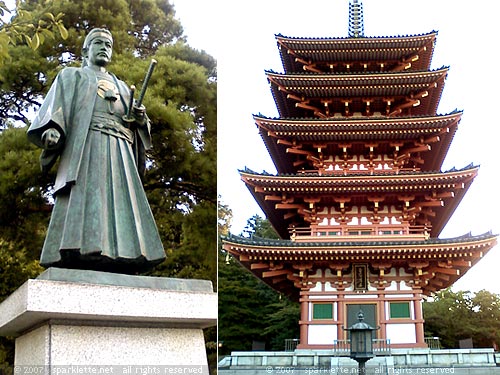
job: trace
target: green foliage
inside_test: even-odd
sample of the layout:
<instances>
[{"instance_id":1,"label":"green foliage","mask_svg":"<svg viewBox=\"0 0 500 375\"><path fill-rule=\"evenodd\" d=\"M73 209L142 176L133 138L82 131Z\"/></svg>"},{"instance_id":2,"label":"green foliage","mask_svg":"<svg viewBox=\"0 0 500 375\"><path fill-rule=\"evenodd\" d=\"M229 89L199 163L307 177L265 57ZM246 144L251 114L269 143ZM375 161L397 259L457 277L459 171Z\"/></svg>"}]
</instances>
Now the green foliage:
<instances>
[{"instance_id":1,"label":"green foliage","mask_svg":"<svg viewBox=\"0 0 500 375\"><path fill-rule=\"evenodd\" d=\"M63 22L64 14L60 12L53 13L46 10L35 12L27 9L25 2L17 1L16 10L9 10L1 0L0 5L0 14L11 16L9 21L0 21L0 92L2 104L0 110L0 129L15 121L21 121L27 124L26 112L33 104L37 104L37 99L44 90L47 77L42 73L49 62L40 57L42 48L67 39L69 34Z\"/></svg>"},{"instance_id":2,"label":"green foliage","mask_svg":"<svg viewBox=\"0 0 500 375\"><path fill-rule=\"evenodd\" d=\"M253 341L266 342L266 350L284 350L284 340L298 338L298 324L300 313L298 304L290 301L269 287L247 270L232 257L224 251L220 249L219 254L218 280L219 286L219 319L218 323L219 341L223 343L218 354L226 354L238 350L252 350ZM255 215L247 221L246 234L270 238L278 238L267 220ZM228 229L232 215L230 208L219 202L219 234L228 236Z\"/></svg>"},{"instance_id":3,"label":"green foliage","mask_svg":"<svg viewBox=\"0 0 500 375\"><path fill-rule=\"evenodd\" d=\"M13 11L7 8L4 1L0 1L0 65L11 59L9 51L9 47L21 44L25 44L35 51L48 40L54 40L55 34L55 30L63 40L68 37L68 32L62 21L64 14L60 12L55 15L50 12L46 12L36 17L29 11L19 6L21 2L17 1L16 14L11 21L6 23L1 20Z\"/></svg>"},{"instance_id":4,"label":"green foliage","mask_svg":"<svg viewBox=\"0 0 500 375\"><path fill-rule=\"evenodd\" d=\"M223 343L221 353L228 353L235 350L251 350L253 341L265 341L264 331L266 327L265 317L270 311L265 307L270 301L277 302L277 295L270 289L244 269L232 258L228 258L227 263L219 264L219 319L218 323L219 339Z\"/></svg>"},{"instance_id":5,"label":"green foliage","mask_svg":"<svg viewBox=\"0 0 500 375\"><path fill-rule=\"evenodd\" d=\"M27 108L37 108L40 104L58 70L65 66L77 64L80 58L83 41L87 32L94 27L107 27L112 31L114 40L114 53L116 57L122 54L128 53L127 67L132 60L131 56L154 56L161 46L183 39L181 23L174 18L175 14L172 5L166 0L140 0L136 1L118 0L107 0L96 3L88 0L77 1L65 0L54 0L49 2L37 0L19 2L11 21L0 27L0 92L2 104L0 110L0 128L5 126L9 120L29 122L26 111ZM62 31L52 33L51 38L46 35L43 44L36 49L17 53L19 45L15 45L7 51L10 57L9 64L1 64L2 45L10 45L10 37L2 36L17 25L26 23L25 17L29 17L31 23L47 22L50 26L52 21L48 14L53 14L57 25L52 26ZM200 55L196 60L200 61L206 58L216 65L213 59L193 50L193 55ZM16 72L22 72L22 77L17 76Z\"/></svg>"},{"instance_id":6,"label":"green foliage","mask_svg":"<svg viewBox=\"0 0 500 375\"><path fill-rule=\"evenodd\" d=\"M247 223L243 231L242 236L250 237L254 236L263 238L274 239L279 239L278 235L267 219L263 218L257 214L247 220Z\"/></svg>"},{"instance_id":7,"label":"green foliage","mask_svg":"<svg viewBox=\"0 0 500 375\"><path fill-rule=\"evenodd\" d=\"M29 278L36 277L42 270L37 261L32 259L23 248L16 244L0 239L0 303L10 295L23 283ZM3 370L7 371L13 362L14 350L14 339L10 337L0 337L0 373Z\"/></svg>"},{"instance_id":8,"label":"green foliage","mask_svg":"<svg viewBox=\"0 0 500 375\"><path fill-rule=\"evenodd\" d=\"M219 291L219 318L218 322L219 340L222 344L219 354L227 354L232 351L245 350L252 350L253 341L266 342L266 350L284 350L284 339L298 338L299 305L288 300L281 296L241 266L233 257L222 252L219 256L219 271L218 275Z\"/></svg>"},{"instance_id":9,"label":"green foliage","mask_svg":"<svg viewBox=\"0 0 500 375\"><path fill-rule=\"evenodd\" d=\"M43 241L50 213L49 198L50 185L54 176L45 176L41 173L38 161L40 150L28 142L25 129L19 128L10 128L0 132L0 197L0 239L15 243L29 251L29 259L38 259Z\"/></svg>"},{"instance_id":10,"label":"green foliage","mask_svg":"<svg viewBox=\"0 0 500 375\"><path fill-rule=\"evenodd\" d=\"M168 45L160 48L155 56L158 64L147 91L145 102L152 124L153 149L150 156L153 163L148 172L148 179L146 187L148 190L167 187L178 194L179 203L190 204L195 196L198 200L208 200L216 205L216 85L210 78L214 78L211 74L216 62L212 59L208 66L202 66L192 61L181 60L178 56L189 56L195 51L183 43L178 43L172 46ZM135 84L139 90L144 76L150 61L139 61L131 67L129 63L131 56L123 55L117 58L111 68L118 76L125 77L129 84ZM199 52L204 59L209 57L205 53ZM186 50L185 54L179 53Z\"/></svg>"},{"instance_id":11,"label":"green foliage","mask_svg":"<svg viewBox=\"0 0 500 375\"><path fill-rule=\"evenodd\" d=\"M232 211L228 206L224 204L221 197L219 195L218 200L218 231L219 235L224 236L228 236L232 219Z\"/></svg>"},{"instance_id":12,"label":"green foliage","mask_svg":"<svg viewBox=\"0 0 500 375\"><path fill-rule=\"evenodd\" d=\"M135 22L133 30L129 31L129 34L134 36L135 46L135 50L139 51L143 57L153 54L159 46L178 40L186 40L182 35L183 31L181 24L174 17L175 13L174 8L168 1L158 0L140 0L136 1L129 1L130 11L131 15Z\"/></svg>"},{"instance_id":13,"label":"green foliage","mask_svg":"<svg viewBox=\"0 0 500 375\"><path fill-rule=\"evenodd\" d=\"M494 343L500 343L500 296L496 295L484 290L474 293L466 291L453 292L449 289L437 293L433 297L433 301L424 302L424 308L425 330L427 336L439 337L444 348L455 348L459 347L459 340L472 338L475 347L492 347Z\"/></svg>"},{"instance_id":14,"label":"green foliage","mask_svg":"<svg viewBox=\"0 0 500 375\"><path fill-rule=\"evenodd\" d=\"M25 249L4 240L0 240L0 273L2 276L3 282L0 286L0 302L4 300L18 288L23 283L28 279L38 276L43 269L39 265L37 260L31 260Z\"/></svg>"},{"instance_id":15,"label":"green foliage","mask_svg":"<svg viewBox=\"0 0 500 375\"><path fill-rule=\"evenodd\" d=\"M56 15L54 21L63 22L64 27L50 37L45 31L36 50L24 44L8 44L10 59L7 64L0 64L0 197L0 241L17 244L24 257L19 257L21 264L28 269L38 259L45 235L52 203L51 191L55 173L45 176L40 173L38 159L40 151L26 141L26 128L58 72L66 66L78 66L84 37L92 27L106 27L112 31L114 40L113 59L109 69L129 84L135 84L140 89L151 58L155 58L158 62L146 94L144 103L152 123L153 150L149 153L144 185L168 258L152 273L159 276L199 278L216 281L217 234L216 229L216 94L217 90L216 61L210 55L192 48L186 43L180 22L176 20L173 6L168 0L105 0L97 2L89 0L56 0L50 1L26 0L19 3L24 9L17 8L12 19L3 29L0 24L0 49L5 43L2 34L5 28L20 22L28 14L33 25L39 25L50 13ZM8 281L0 271L0 290L18 287L30 275L27 271ZM215 361L216 332L215 328L206 330L207 352ZM8 344L2 349L0 340L0 365L5 354L10 350Z\"/></svg>"},{"instance_id":16,"label":"green foliage","mask_svg":"<svg viewBox=\"0 0 500 375\"><path fill-rule=\"evenodd\" d=\"M268 308L272 311L267 317L268 326L265 328L264 332L270 343L270 347L276 350L283 350L283 346L286 339L298 339L300 334L299 330L300 310L300 305L285 298L281 298L278 303L271 304Z\"/></svg>"},{"instance_id":17,"label":"green foliage","mask_svg":"<svg viewBox=\"0 0 500 375\"><path fill-rule=\"evenodd\" d=\"M170 241L172 247L168 251L168 259L152 272L153 275L166 275L174 277L202 279L209 279L215 284L217 280L216 257L217 235L214 218L215 218L215 206L207 202L203 202L195 207L192 213L184 217L183 221L180 241L177 243Z\"/></svg>"}]
</instances>

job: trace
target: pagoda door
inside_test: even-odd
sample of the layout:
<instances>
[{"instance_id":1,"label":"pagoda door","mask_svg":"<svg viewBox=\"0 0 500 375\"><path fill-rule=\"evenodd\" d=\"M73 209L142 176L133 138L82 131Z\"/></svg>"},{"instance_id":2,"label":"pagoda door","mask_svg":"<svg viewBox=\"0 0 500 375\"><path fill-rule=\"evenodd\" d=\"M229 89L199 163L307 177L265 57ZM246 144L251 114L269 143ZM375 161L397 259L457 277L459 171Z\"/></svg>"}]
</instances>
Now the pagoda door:
<instances>
[{"instance_id":1,"label":"pagoda door","mask_svg":"<svg viewBox=\"0 0 500 375\"><path fill-rule=\"evenodd\" d=\"M364 322L368 324L375 329L378 326L377 321L377 313L376 315L377 308L377 304L347 304L347 313L346 315L347 319L345 327L348 328L359 321L358 316L360 310L363 311L364 317ZM377 331L373 331L373 339L376 339ZM349 336L346 338L350 338Z\"/></svg>"}]
</instances>

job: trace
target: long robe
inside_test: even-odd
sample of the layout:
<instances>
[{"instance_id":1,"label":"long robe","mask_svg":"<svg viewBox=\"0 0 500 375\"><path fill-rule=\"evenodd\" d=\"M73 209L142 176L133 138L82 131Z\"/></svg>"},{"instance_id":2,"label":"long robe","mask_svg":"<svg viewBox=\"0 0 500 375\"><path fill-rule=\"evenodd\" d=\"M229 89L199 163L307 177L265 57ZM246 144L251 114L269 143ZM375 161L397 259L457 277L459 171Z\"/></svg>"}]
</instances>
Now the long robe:
<instances>
[{"instance_id":1,"label":"long robe","mask_svg":"<svg viewBox=\"0 0 500 375\"><path fill-rule=\"evenodd\" d=\"M144 150L151 147L149 120L141 126L134 125L135 131L123 131L133 137L126 138L115 131L100 131L95 125L94 109L98 100L103 100L98 95L98 78L94 69L86 68L64 68L56 78L28 132L28 139L43 148L41 137L46 128L57 128L62 135L61 142L63 146L55 150L43 150L41 157L42 168L49 169L60 157L54 189L55 202L41 257L41 265L46 266L102 270L114 272L135 273L146 270L165 259L165 253L138 173L144 167ZM119 95L116 103L123 113L129 100L129 90L125 83L110 75L110 81L115 83Z\"/></svg>"}]
</instances>

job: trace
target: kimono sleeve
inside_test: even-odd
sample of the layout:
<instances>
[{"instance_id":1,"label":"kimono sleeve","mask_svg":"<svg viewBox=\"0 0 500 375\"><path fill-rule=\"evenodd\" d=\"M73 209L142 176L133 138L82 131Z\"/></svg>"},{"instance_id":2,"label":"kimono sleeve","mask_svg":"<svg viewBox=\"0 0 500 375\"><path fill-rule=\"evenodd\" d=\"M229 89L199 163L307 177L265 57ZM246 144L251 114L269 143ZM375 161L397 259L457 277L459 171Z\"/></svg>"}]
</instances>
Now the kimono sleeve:
<instances>
[{"instance_id":1,"label":"kimono sleeve","mask_svg":"<svg viewBox=\"0 0 500 375\"><path fill-rule=\"evenodd\" d=\"M73 68L66 68L58 74L27 132L28 139L37 146L43 148L42 135L44 131L50 128L56 128L61 134L60 145L64 144L67 133L69 118L69 113L73 99L75 76ZM61 152L62 147L55 150L44 150L41 155L40 160L43 171L50 169Z\"/></svg>"}]
</instances>

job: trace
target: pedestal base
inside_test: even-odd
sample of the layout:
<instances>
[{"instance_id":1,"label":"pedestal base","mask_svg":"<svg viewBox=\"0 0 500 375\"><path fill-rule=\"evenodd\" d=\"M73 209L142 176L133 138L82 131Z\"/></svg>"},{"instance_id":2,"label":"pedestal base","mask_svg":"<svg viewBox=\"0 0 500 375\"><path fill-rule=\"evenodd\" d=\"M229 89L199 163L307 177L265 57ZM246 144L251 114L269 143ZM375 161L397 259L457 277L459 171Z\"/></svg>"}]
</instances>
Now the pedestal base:
<instances>
[{"instance_id":1,"label":"pedestal base","mask_svg":"<svg viewBox=\"0 0 500 375\"><path fill-rule=\"evenodd\" d=\"M176 367L195 366L204 366L207 371L207 363L202 329L150 328L137 328L98 326L81 326L60 324L51 322L16 338L15 365L20 366L53 365L84 365L105 366L128 365L140 366L159 365Z\"/></svg>"},{"instance_id":2,"label":"pedestal base","mask_svg":"<svg viewBox=\"0 0 500 375\"><path fill-rule=\"evenodd\" d=\"M37 279L29 280L0 305L0 335L16 336L15 366L166 366L161 373L208 373L208 369L202 328L216 325L217 313L217 299L210 282L198 280L186 280L109 274L104 272L51 269ZM109 368L109 373L127 373L126 369Z\"/></svg>"}]
</instances>

